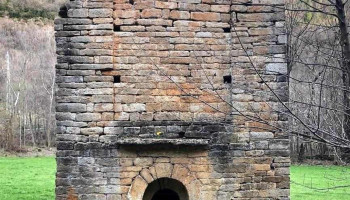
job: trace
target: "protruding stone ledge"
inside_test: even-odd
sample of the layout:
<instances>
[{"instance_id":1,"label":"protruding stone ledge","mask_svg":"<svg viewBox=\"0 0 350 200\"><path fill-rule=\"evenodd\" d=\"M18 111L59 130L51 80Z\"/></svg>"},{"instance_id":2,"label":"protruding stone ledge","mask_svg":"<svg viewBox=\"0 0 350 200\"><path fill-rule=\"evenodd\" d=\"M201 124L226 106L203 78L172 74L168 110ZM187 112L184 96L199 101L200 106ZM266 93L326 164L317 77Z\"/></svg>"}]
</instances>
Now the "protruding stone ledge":
<instances>
[{"instance_id":1,"label":"protruding stone ledge","mask_svg":"<svg viewBox=\"0 0 350 200\"><path fill-rule=\"evenodd\" d=\"M117 142L116 140L116 144L123 145L153 145L164 144L177 145L196 146L208 146L209 144L209 139L175 139L155 138L131 138L119 138Z\"/></svg>"}]
</instances>

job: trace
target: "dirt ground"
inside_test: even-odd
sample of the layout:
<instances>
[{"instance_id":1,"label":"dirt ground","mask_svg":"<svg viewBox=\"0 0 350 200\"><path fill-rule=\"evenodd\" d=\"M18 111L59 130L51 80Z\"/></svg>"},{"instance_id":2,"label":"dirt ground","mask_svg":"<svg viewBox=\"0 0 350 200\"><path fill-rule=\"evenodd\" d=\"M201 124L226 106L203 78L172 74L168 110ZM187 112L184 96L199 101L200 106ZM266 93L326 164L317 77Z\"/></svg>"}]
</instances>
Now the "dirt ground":
<instances>
[{"instance_id":1,"label":"dirt ground","mask_svg":"<svg viewBox=\"0 0 350 200\"><path fill-rule=\"evenodd\" d=\"M0 157L42 157L55 156L56 150L56 148L48 148L32 147L28 147L30 148L26 148L19 152L5 152L4 150L0 149Z\"/></svg>"}]
</instances>

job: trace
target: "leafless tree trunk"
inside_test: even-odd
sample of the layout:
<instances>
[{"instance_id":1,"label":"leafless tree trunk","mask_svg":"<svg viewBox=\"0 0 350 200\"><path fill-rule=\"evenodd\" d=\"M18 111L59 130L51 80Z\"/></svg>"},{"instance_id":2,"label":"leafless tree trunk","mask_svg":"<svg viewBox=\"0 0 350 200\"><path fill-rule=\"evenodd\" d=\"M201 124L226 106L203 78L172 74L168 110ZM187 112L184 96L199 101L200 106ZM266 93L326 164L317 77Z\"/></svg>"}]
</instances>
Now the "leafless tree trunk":
<instances>
[{"instance_id":1,"label":"leafless tree trunk","mask_svg":"<svg viewBox=\"0 0 350 200\"><path fill-rule=\"evenodd\" d=\"M296 118L291 118L292 126L295 132L306 132L305 135L312 135L326 142L329 146L322 144L318 144L313 142L305 148L305 155L309 154L322 155L333 149L330 146L336 146L346 152L342 155L350 155L345 149L349 149L350 145L350 92L350 51L348 21L346 9L349 8L349 2L344 0L289 0L287 4L288 58L288 62L291 97L290 101L291 109L296 112ZM305 122L309 127L305 128L298 120ZM302 137L300 143L303 144L303 138ZM299 151L301 151L301 145Z\"/></svg>"},{"instance_id":2,"label":"leafless tree trunk","mask_svg":"<svg viewBox=\"0 0 350 200\"><path fill-rule=\"evenodd\" d=\"M56 58L54 34L52 25L39 25L34 22L16 22L10 19L0 19L0 65L1 69L0 74L3 76L4 84L0 84L1 96L3 96L5 111L0 112L0 119L11 115L11 120L12 126L8 126L9 121L4 120L0 122L0 126L10 127L11 131L6 133L13 134L13 142L17 147L24 148L28 145L45 146L52 146L54 134L53 128L54 126L53 113L54 103L55 66ZM5 134L0 132L0 140ZM6 135L7 140L11 138ZM1 98L0 96L0 104L2 103Z\"/></svg>"},{"instance_id":3,"label":"leafless tree trunk","mask_svg":"<svg viewBox=\"0 0 350 200\"><path fill-rule=\"evenodd\" d=\"M342 74L344 88L350 88L350 46L349 37L348 24L346 16L345 7L345 2L347 2L348 1L343 2L342 0L335 0L335 6L337 13L339 27L340 37L340 41L342 49L342 63L341 61L343 72L343 76ZM344 91L343 103L345 108L344 120L343 125L344 123L344 132L345 138L350 139L350 95L349 91ZM350 153L349 149L344 151L345 154L349 154ZM350 155L343 155L347 158L350 162Z\"/></svg>"}]
</instances>

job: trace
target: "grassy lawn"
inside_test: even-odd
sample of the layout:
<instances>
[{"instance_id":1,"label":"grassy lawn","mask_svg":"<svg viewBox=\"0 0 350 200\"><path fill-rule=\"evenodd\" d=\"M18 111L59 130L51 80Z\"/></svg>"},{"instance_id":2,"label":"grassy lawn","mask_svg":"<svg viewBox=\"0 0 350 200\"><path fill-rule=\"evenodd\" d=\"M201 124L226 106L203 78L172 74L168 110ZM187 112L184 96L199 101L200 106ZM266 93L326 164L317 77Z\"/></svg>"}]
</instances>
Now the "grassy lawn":
<instances>
[{"instance_id":1,"label":"grassy lawn","mask_svg":"<svg viewBox=\"0 0 350 200\"><path fill-rule=\"evenodd\" d=\"M54 200L55 175L56 167L54 157L38 157L34 158L0 158L0 200ZM350 187L343 188L339 188L332 190L327 190L317 191L310 188L319 188L319 189L345 185L350 185L350 167L340 167L334 166L330 167L316 166L293 166L291 169L291 194L292 200L350 200ZM302 186L297 184L302 184Z\"/></svg>"},{"instance_id":2,"label":"grassy lawn","mask_svg":"<svg viewBox=\"0 0 350 200\"><path fill-rule=\"evenodd\" d=\"M54 199L55 178L56 166L54 157L40 157L36 158L0 158L0 200L45 200Z\"/></svg>"},{"instance_id":3,"label":"grassy lawn","mask_svg":"<svg viewBox=\"0 0 350 200\"><path fill-rule=\"evenodd\" d=\"M311 200L350 200L350 187L344 187L342 188L338 186L350 186L350 167L328 166L292 166L291 171L291 199L294 200L304 199ZM338 187L340 188L329 190L314 190L317 189L321 189L330 188L332 187Z\"/></svg>"}]
</instances>

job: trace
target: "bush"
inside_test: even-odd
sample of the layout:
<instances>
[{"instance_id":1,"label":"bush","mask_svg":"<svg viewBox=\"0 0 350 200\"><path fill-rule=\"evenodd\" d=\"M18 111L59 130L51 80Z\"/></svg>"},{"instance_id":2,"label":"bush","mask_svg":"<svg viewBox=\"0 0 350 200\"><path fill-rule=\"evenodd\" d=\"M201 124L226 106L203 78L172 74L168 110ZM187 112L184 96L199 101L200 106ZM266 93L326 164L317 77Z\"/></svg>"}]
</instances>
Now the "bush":
<instances>
[{"instance_id":1,"label":"bush","mask_svg":"<svg viewBox=\"0 0 350 200\"><path fill-rule=\"evenodd\" d=\"M57 14L59 10L60 5L61 5L66 1L64 0L0 0L0 17L8 16L8 17L12 18L27 19L40 18L53 20Z\"/></svg>"}]
</instances>

